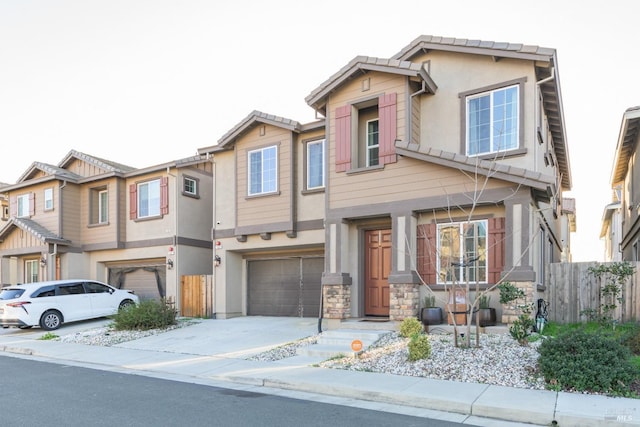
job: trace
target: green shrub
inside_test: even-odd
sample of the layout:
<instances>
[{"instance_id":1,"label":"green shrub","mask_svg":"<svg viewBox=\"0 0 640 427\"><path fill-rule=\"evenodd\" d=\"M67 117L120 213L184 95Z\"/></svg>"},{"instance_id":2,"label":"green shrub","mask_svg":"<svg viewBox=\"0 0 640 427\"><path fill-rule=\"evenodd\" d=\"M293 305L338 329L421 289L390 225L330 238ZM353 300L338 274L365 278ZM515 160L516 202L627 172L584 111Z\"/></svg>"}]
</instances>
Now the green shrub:
<instances>
[{"instance_id":1,"label":"green shrub","mask_svg":"<svg viewBox=\"0 0 640 427\"><path fill-rule=\"evenodd\" d=\"M401 323L399 332L401 336L407 338L411 337L415 334L418 334L422 332L423 328L422 324L418 319L413 317L409 317L404 319Z\"/></svg>"},{"instance_id":2,"label":"green shrub","mask_svg":"<svg viewBox=\"0 0 640 427\"><path fill-rule=\"evenodd\" d=\"M176 318L177 312L163 299L162 301L152 300L147 300L141 301L138 305L134 305L121 309L114 317L114 328L117 330L144 330L165 328L176 323Z\"/></svg>"},{"instance_id":3,"label":"green shrub","mask_svg":"<svg viewBox=\"0 0 640 427\"><path fill-rule=\"evenodd\" d=\"M415 361L429 358L431 353L431 348L429 340L427 334L416 333L412 335L410 340L408 344L409 355L408 357L409 361Z\"/></svg>"},{"instance_id":4,"label":"green shrub","mask_svg":"<svg viewBox=\"0 0 640 427\"><path fill-rule=\"evenodd\" d=\"M596 332L588 332L583 329L570 329L560 333L557 337L546 339L539 347L540 356L538 361L539 367L546 381L552 388L567 390L597 392L620 395L624 395L630 393L630 385L638 376L638 372L631 363L631 354L628 348L621 344L620 340L612 334L604 331Z\"/></svg>"}]
</instances>

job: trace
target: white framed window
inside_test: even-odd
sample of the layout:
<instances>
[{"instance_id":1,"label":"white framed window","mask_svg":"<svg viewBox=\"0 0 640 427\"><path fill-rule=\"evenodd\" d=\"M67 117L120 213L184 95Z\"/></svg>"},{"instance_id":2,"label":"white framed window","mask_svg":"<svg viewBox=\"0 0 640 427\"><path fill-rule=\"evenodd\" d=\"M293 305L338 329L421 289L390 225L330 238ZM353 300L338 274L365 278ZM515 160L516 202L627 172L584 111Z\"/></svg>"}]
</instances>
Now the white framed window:
<instances>
[{"instance_id":1,"label":"white framed window","mask_svg":"<svg viewBox=\"0 0 640 427\"><path fill-rule=\"evenodd\" d=\"M160 193L160 179L137 184L137 190L138 218L143 218L156 216L160 216L160 206L161 202Z\"/></svg>"},{"instance_id":2,"label":"white framed window","mask_svg":"<svg viewBox=\"0 0 640 427\"><path fill-rule=\"evenodd\" d=\"M198 180L195 179L190 177L184 177L183 180L183 194L191 196L197 196L198 194Z\"/></svg>"},{"instance_id":3,"label":"white framed window","mask_svg":"<svg viewBox=\"0 0 640 427\"><path fill-rule=\"evenodd\" d=\"M46 188L44 191L44 210L46 211L53 210L54 207L53 202L53 188Z\"/></svg>"},{"instance_id":4,"label":"white framed window","mask_svg":"<svg viewBox=\"0 0 640 427\"><path fill-rule=\"evenodd\" d=\"M488 224L485 220L438 224L438 283L466 283L467 279L471 283L487 283L488 262L487 237Z\"/></svg>"},{"instance_id":5,"label":"white framed window","mask_svg":"<svg viewBox=\"0 0 640 427\"><path fill-rule=\"evenodd\" d=\"M379 164L379 120L377 119L367 121L366 126L366 167L375 166Z\"/></svg>"},{"instance_id":6,"label":"white framed window","mask_svg":"<svg viewBox=\"0 0 640 427\"><path fill-rule=\"evenodd\" d=\"M108 222L108 193L106 189L98 191L98 224L104 224Z\"/></svg>"},{"instance_id":7,"label":"white framed window","mask_svg":"<svg viewBox=\"0 0 640 427\"><path fill-rule=\"evenodd\" d=\"M25 260L24 265L24 282L28 283L39 282L39 260Z\"/></svg>"},{"instance_id":8,"label":"white framed window","mask_svg":"<svg viewBox=\"0 0 640 427\"><path fill-rule=\"evenodd\" d=\"M277 191L277 145L264 148L248 152L248 195L256 195L273 193Z\"/></svg>"},{"instance_id":9,"label":"white framed window","mask_svg":"<svg viewBox=\"0 0 640 427\"><path fill-rule=\"evenodd\" d=\"M519 128L520 124L519 111L519 85L514 85L466 97L466 152L469 156L496 153L519 148Z\"/></svg>"},{"instance_id":10,"label":"white framed window","mask_svg":"<svg viewBox=\"0 0 640 427\"><path fill-rule=\"evenodd\" d=\"M30 205L30 196L29 194L25 194L17 197L17 217L29 217L31 212Z\"/></svg>"},{"instance_id":11,"label":"white framed window","mask_svg":"<svg viewBox=\"0 0 640 427\"><path fill-rule=\"evenodd\" d=\"M306 184L307 189L311 190L312 189L323 188L325 185L325 139L313 141L307 143L306 150L307 177Z\"/></svg>"}]
</instances>

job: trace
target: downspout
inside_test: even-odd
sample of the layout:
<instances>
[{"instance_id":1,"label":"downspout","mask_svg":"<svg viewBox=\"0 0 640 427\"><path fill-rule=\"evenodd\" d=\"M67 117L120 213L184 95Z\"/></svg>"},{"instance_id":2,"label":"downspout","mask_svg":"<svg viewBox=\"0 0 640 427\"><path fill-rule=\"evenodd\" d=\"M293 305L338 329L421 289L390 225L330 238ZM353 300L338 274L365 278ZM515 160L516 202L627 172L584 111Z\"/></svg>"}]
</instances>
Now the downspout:
<instances>
[{"instance_id":1,"label":"downspout","mask_svg":"<svg viewBox=\"0 0 640 427\"><path fill-rule=\"evenodd\" d=\"M214 155L208 152L208 155L212 165L212 175L213 179L212 186L213 191L212 198L212 231L211 235L212 247L212 260L213 266L212 270L213 286L213 290L212 295L213 299L212 304L212 318L216 319L216 303L217 299L216 296L217 292L216 275L216 260L218 256L216 250L216 237L217 221L216 217L217 195L217 188L216 165Z\"/></svg>"},{"instance_id":2,"label":"downspout","mask_svg":"<svg viewBox=\"0 0 640 427\"><path fill-rule=\"evenodd\" d=\"M51 280L55 280L60 279L55 275L56 271L55 268L57 264L57 258L58 254L57 243L54 243L53 248L53 252L49 254L48 253L50 261L48 260L48 265L53 264L49 266L47 273L50 276L46 279ZM66 189L67 184L66 180L63 180L62 184L59 188L59 205L60 213L64 211L63 207L63 203L62 190ZM60 237L64 237L64 223L60 215L60 227L59 225L60 233Z\"/></svg>"},{"instance_id":3,"label":"downspout","mask_svg":"<svg viewBox=\"0 0 640 427\"><path fill-rule=\"evenodd\" d=\"M555 79L555 68L551 68L551 75L548 77L536 82L536 91L534 99L534 103L535 115L538 116L539 114L539 124L542 125L542 116L540 110L539 100L540 98L539 94L541 85ZM534 154L534 170L537 170L538 157ZM534 141L537 141L537 130L534 126Z\"/></svg>"},{"instance_id":4,"label":"downspout","mask_svg":"<svg viewBox=\"0 0 640 427\"><path fill-rule=\"evenodd\" d=\"M174 267L173 275L177 276L179 265L179 256L180 252L178 248L179 220L179 214L180 210L178 206L179 195L178 192L179 190L177 173L174 175L170 173L170 169L169 165L166 169L167 175L174 178L175 193L174 202L175 222L174 227L175 233L173 237L174 257L173 263ZM180 283L178 277L174 277L176 295L174 308L177 309L181 306L179 300L180 292L178 288ZM165 299L167 291L165 282ZM165 264L165 273L168 267ZM167 264L167 258L164 263ZM165 280L166 282L166 275Z\"/></svg>"}]
</instances>

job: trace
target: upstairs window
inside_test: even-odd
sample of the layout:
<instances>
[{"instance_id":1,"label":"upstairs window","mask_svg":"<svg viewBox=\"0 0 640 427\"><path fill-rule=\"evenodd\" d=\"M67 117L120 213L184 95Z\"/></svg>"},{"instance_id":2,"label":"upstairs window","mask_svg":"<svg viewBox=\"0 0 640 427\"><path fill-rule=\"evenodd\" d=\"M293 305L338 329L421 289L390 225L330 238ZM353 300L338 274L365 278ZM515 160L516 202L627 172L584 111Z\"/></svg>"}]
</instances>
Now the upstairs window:
<instances>
[{"instance_id":1,"label":"upstairs window","mask_svg":"<svg viewBox=\"0 0 640 427\"><path fill-rule=\"evenodd\" d=\"M354 169L375 167L396 162L395 143L397 136L397 93L391 93L373 98L354 104L345 105L337 108L335 112L335 162L336 172L343 172Z\"/></svg>"},{"instance_id":2,"label":"upstairs window","mask_svg":"<svg viewBox=\"0 0 640 427\"><path fill-rule=\"evenodd\" d=\"M442 224L438 224L438 283L465 283L468 279L469 283L487 283L487 220Z\"/></svg>"},{"instance_id":3,"label":"upstairs window","mask_svg":"<svg viewBox=\"0 0 640 427\"><path fill-rule=\"evenodd\" d=\"M377 166L379 163L379 120L377 119L367 121L366 130L366 167Z\"/></svg>"},{"instance_id":4,"label":"upstairs window","mask_svg":"<svg viewBox=\"0 0 640 427\"><path fill-rule=\"evenodd\" d=\"M108 193L106 189L98 191L98 223L103 224L108 222Z\"/></svg>"},{"instance_id":5,"label":"upstairs window","mask_svg":"<svg viewBox=\"0 0 640 427\"><path fill-rule=\"evenodd\" d=\"M277 192L277 145L264 148L248 152L248 195L252 196L257 195L273 193Z\"/></svg>"},{"instance_id":6,"label":"upstairs window","mask_svg":"<svg viewBox=\"0 0 640 427\"><path fill-rule=\"evenodd\" d=\"M519 104L520 85L514 85L468 96L466 96L466 154L471 156L497 153L519 148L520 120Z\"/></svg>"},{"instance_id":7,"label":"upstairs window","mask_svg":"<svg viewBox=\"0 0 640 427\"><path fill-rule=\"evenodd\" d=\"M130 219L141 219L159 217L163 215L168 214L169 210L168 205L168 177L163 177L157 179L130 185Z\"/></svg>"},{"instance_id":8,"label":"upstairs window","mask_svg":"<svg viewBox=\"0 0 640 427\"><path fill-rule=\"evenodd\" d=\"M53 202L53 188L46 188L44 191L44 210L47 211L53 210L54 207Z\"/></svg>"},{"instance_id":9,"label":"upstairs window","mask_svg":"<svg viewBox=\"0 0 640 427\"><path fill-rule=\"evenodd\" d=\"M108 195L109 195L107 187L98 187L90 190L90 224L96 225L97 224L108 224Z\"/></svg>"},{"instance_id":10,"label":"upstairs window","mask_svg":"<svg viewBox=\"0 0 640 427\"><path fill-rule=\"evenodd\" d=\"M160 215L160 180L155 180L149 182L138 184L138 217L141 218Z\"/></svg>"},{"instance_id":11,"label":"upstairs window","mask_svg":"<svg viewBox=\"0 0 640 427\"><path fill-rule=\"evenodd\" d=\"M188 177L184 177L183 182L183 194L191 196L197 196L198 194L198 182L196 179Z\"/></svg>"},{"instance_id":12,"label":"upstairs window","mask_svg":"<svg viewBox=\"0 0 640 427\"><path fill-rule=\"evenodd\" d=\"M325 139L308 142L306 146L306 169L307 173L306 182L306 189L309 190L324 188L325 184L325 178L324 174L325 168Z\"/></svg>"},{"instance_id":13,"label":"upstairs window","mask_svg":"<svg viewBox=\"0 0 640 427\"><path fill-rule=\"evenodd\" d=\"M33 211L34 205L33 201L34 198L32 193L21 195L17 197L17 217L23 218L31 216Z\"/></svg>"}]
</instances>

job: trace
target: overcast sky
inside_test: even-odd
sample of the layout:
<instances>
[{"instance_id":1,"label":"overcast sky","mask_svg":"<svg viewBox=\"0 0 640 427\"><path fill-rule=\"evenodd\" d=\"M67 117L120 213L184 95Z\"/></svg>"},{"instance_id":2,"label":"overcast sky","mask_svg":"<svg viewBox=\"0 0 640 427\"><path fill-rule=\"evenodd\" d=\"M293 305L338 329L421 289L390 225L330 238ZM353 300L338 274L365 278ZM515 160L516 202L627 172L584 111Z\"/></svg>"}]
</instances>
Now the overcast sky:
<instances>
[{"instance_id":1,"label":"overcast sky","mask_svg":"<svg viewBox=\"0 0 640 427\"><path fill-rule=\"evenodd\" d=\"M56 164L72 149L139 168L194 155L197 149L213 144L254 109L303 122L314 121L314 113L303 98L357 55L390 57L421 34L535 45L557 49L573 183L573 190L564 196L576 198L578 231L571 238L574 261L603 260L603 244L599 239L603 208L610 200L610 177L622 115L627 108L640 105L637 25L640 2L632 0L584 1L540 0L526 3L510 0L439 1L421 0L368 1L148 0L0 0L0 182L15 183L34 161Z\"/></svg>"}]
</instances>

